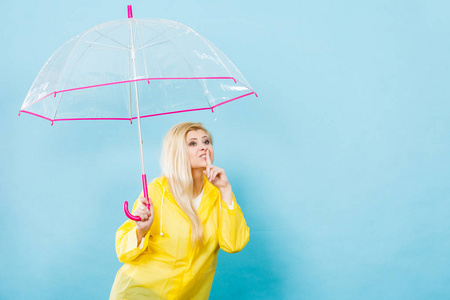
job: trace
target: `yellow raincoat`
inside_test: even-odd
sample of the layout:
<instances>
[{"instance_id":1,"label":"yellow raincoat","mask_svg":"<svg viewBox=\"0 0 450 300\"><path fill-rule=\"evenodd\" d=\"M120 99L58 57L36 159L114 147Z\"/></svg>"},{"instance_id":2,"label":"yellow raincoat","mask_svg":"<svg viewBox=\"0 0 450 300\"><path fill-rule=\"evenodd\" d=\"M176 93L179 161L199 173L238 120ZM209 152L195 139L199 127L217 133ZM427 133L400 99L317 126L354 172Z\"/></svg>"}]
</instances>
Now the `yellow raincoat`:
<instances>
[{"instance_id":1,"label":"yellow raincoat","mask_svg":"<svg viewBox=\"0 0 450 300\"><path fill-rule=\"evenodd\" d=\"M120 262L125 262L117 274L110 295L110 299L128 299L132 300L147 299L208 299L215 272L219 248L230 253L237 252L244 248L249 239L249 230L242 212L233 195L234 208L230 209L224 201L220 199L220 191L204 177L204 188L203 195L197 212L202 222L203 228L203 245L191 246L190 221L186 214L180 208L170 192L167 179L163 176L154 180L148 187L149 195L153 202L155 215L153 224L149 231L137 247L136 225L134 221L128 220L118 229L116 236L116 251ZM139 198L133 206L133 212L140 204Z\"/></svg>"}]
</instances>

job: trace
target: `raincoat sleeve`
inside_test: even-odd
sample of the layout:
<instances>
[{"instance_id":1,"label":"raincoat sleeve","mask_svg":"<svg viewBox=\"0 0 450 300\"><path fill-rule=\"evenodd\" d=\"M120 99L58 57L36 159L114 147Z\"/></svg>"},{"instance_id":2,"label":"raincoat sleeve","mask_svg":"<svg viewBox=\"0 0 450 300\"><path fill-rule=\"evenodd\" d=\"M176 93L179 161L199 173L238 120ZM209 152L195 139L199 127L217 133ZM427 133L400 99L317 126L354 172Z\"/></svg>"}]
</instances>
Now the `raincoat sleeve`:
<instances>
[{"instance_id":1,"label":"raincoat sleeve","mask_svg":"<svg viewBox=\"0 0 450 300\"><path fill-rule=\"evenodd\" d=\"M133 260L137 257L143 252L144 252L148 245L149 236L149 232L147 233L138 246L137 234L137 230L136 223L131 220L127 220L118 230L116 234L116 251L118 258L120 262L128 262ZM140 202L139 197L133 205L133 213ZM143 195L141 193L140 197Z\"/></svg>"},{"instance_id":2,"label":"raincoat sleeve","mask_svg":"<svg viewBox=\"0 0 450 300\"><path fill-rule=\"evenodd\" d=\"M233 203L234 207L230 208L225 202L219 198L220 203L219 234L219 244L221 249L229 253L233 253L238 252L243 249L249 240L249 228L247 225L242 212L239 206L236 202L235 197L233 193Z\"/></svg>"}]
</instances>

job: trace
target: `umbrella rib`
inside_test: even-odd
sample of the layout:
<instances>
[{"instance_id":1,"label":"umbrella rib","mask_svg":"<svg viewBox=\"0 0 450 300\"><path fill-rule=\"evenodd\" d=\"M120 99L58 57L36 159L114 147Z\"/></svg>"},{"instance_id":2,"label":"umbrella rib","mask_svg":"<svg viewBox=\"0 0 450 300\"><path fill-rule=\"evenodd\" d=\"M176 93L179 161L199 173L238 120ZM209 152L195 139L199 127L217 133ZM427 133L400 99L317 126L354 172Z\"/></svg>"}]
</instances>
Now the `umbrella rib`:
<instances>
[{"instance_id":1,"label":"umbrella rib","mask_svg":"<svg viewBox=\"0 0 450 300\"><path fill-rule=\"evenodd\" d=\"M168 31L172 29L172 27L171 27L163 32L161 33L160 33L154 29L146 26L143 23L142 26L148 29L157 33L158 34L157 36L153 38L148 41L149 42L160 36L165 34ZM156 64L157 67L160 75L160 78L163 78L163 74L159 65L159 61L157 60L155 60ZM165 86L166 85L162 85L166 98L168 98L167 90ZM145 47L142 47L138 49L142 49ZM145 54L145 51L144 52Z\"/></svg>"},{"instance_id":2,"label":"umbrella rib","mask_svg":"<svg viewBox=\"0 0 450 300\"><path fill-rule=\"evenodd\" d=\"M64 94L62 92L59 100L54 114L53 119L54 120L56 119L56 115L60 105L62 98Z\"/></svg>"},{"instance_id":3,"label":"umbrella rib","mask_svg":"<svg viewBox=\"0 0 450 300\"><path fill-rule=\"evenodd\" d=\"M123 44L108 36L102 33L97 30L93 29L95 30L92 30L103 36L107 38L120 45L121 45L127 49L130 50L130 48ZM120 25L122 25L121 23Z\"/></svg>"},{"instance_id":4,"label":"umbrella rib","mask_svg":"<svg viewBox=\"0 0 450 300\"><path fill-rule=\"evenodd\" d=\"M146 58L145 47L141 47L136 50L142 50L143 54L145 71L146 73L146 77L149 78L148 71L147 63ZM146 44L144 42L143 36L142 27L143 26L139 20L136 20L138 24L141 38L142 45ZM156 60L156 65L158 69L161 78L163 75L161 71L161 68L159 67L158 60ZM162 84L163 90L167 100L168 96L166 88L164 84ZM153 40L159 36L161 36L161 34L158 34L158 35L149 41L148 42L152 41ZM166 32L172 28L170 28L165 31L162 34Z\"/></svg>"},{"instance_id":5,"label":"umbrella rib","mask_svg":"<svg viewBox=\"0 0 450 300\"><path fill-rule=\"evenodd\" d=\"M86 35L89 30L87 30L80 36L70 51L69 55L65 62L64 61L64 65L60 74L62 75L64 72L66 68L68 62L71 57L73 52L75 48L80 42L81 39ZM62 76L59 76L56 86L56 90L58 90L58 87L60 83Z\"/></svg>"},{"instance_id":6,"label":"umbrella rib","mask_svg":"<svg viewBox=\"0 0 450 300\"><path fill-rule=\"evenodd\" d=\"M65 90L70 77L71 77L73 72L78 64L78 63L83 56L92 46L92 44L88 46L78 58L73 67L71 71L69 72L67 81L66 82L66 86L65 84L63 90ZM120 24L110 29L108 32L116 28L123 24ZM95 29L93 30L99 33L104 36L106 36L102 34ZM101 38L101 37L102 36L98 37L97 38L94 42ZM80 42L81 36L80 38L77 42L77 43ZM89 30L84 33L84 35L89 31ZM59 81L57 86L58 88L59 83ZM66 62L67 64L67 61Z\"/></svg>"},{"instance_id":7,"label":"umbrella rib","mask_svg":"<svg viewBox=\"0 0 450 300\"><path fill-rule=\"evenodd\" d=\"M187 32L183 32L185 33L182 33L178 35L168 38L166 38L166 40L161 41L150 44L146 44L146 45L139 48L137 49L139 50L150 47L161 44L168 42L170 42L170 40L187 34Z\"/></svg>"},{"instance_id":8,"label":"umbrella rib","mask_svg":"<svg viewBox=\"0 0 450 300\"><path fill-rule=\"evenodd\" d=\"M77 45L79 44L81 40L92 28L91 28L82 33L78 39L76 41L72 47L67 58L64 63L64 66L62 67L61 74L63 74L69 60L72 55L73 52ZM62 76L59 76L56 85L56 89L55 89L57 92ZM42 99L43 98L41 98L27 106L28 107L34 104ZM122 24L120 24L111 29L111 30L121 25ZM75 68L76 64L70 73L71 74L72 73L74 68ZM54 93L50 93L49 95L53 94ZM96 39L98 40L100 37ZM75 39L76 37L72 38ZM87 50L88 49L84 50L87 51Z\"/></svg>"},{"instance_id":9,"label":"umbrella rib","mask_svg":"<svg viewBox=\"0 0 450 300\"><path fill-rule=\"evenodd\" d=\"M159 34L157 35L146 42L142 44L144 45L151 42L152 41L160 36L164 34L168 31L173 29L173 27L171 27L161 33L160 33L157 31L143 24L142 25L142 26L153 31L155 31ZM141 50L139 49L143 48L146 46L142 46L142 47L138 49Z\"/></svg>"},{"instance_id":10,"label":"umbrella rib","mask_svg":"<svg viewBox=\"0 0 450 300\"><path fill-rule=\"evenodd\" d=\"M147 79L149 77L148 72L146 58L145 52L143 49L142 53L143 52L144 65ZM143 35L141 25L139 21L137 19L137 23L139 28L142 44L143 42ZM140 50L139 48L138 50Z\"/></svg>"},{"instance_id":11,"label":"umbrella rib","mask_svg":"<svg viewBox=\"0 0 450 300\"><path fill-rule=\"evenodd\" d=\"M195 75L195 73L191 66L185 57L176 45L169 39L168 38L168 42L172 44L184 60L189 68L190 68L193 75ZM207 104L210 108L212 110L211 104L209 102L204 89L203 88L203 87L197 79L196 81L201 89L207 103Z\"/></svg>"},{"instance_id":12,"label":"umbrella rib","mask_svg":"<svg viewBox=\"0 0 450 300\"><path fill-rule=\"evenodd\" d=\"M92 43L87 49L85 49L82 55L80 55L69 74L68 78L70 78L76 66L81 58L88 49L92 47ZM87 33L89 30L83 33L83 34L77 41L71 50L70 56L76 46ZM58 110L59 110L60 104L62 100L62 94L59 100L57 107L54 114L54 118L52 119L56 119L56 115ZM64 65L63 70L64 70L67 64L67 61L70 59L67 59ZM55 87L58 87L61 77L58 80L57 86ZM102 35L101 33L94 29L94 30ZM121 25L117 25L117 26L112 29L114 29L115 28ZM101 37L99 37L95 40L97 40ZM64 88L65 89L66 85Z\"/></svg>"},{"instance_id":13,"label":"umbrella rib","mask_svg":"<svg viewBox=\"0 0 450 300\"><path fill-rule=\"evenodd\" d=\"M246 88L250 90L256 94L256 92L250 87L246 85L237 79L233 79L235 80L239 83Z\"/></svg>"},{"instance_id":14,"label":"umbrella rib","mask_svg":"<svg viewBox=\"0 0 450 300\"><path fill-rule=\"evenodd\" d=\"M125 51L129 51L129 49L119 47L115 47L110 45L99 43L88 41L84 41L84 43L89 44L93 45L92 46L96 45L103 46L108 49L116 49Z\"/></svg>"},{"instance_id":15,"label":"umbrella rib","mask_svg":"<svg viewBox=\"0 0 450 300\"><path fill-rule=\"evenodd\" d=\"M216 51L211 46L209 41L192 29L190 29L194 34L201 38L214 54L220 63L225 69L228 73L230 77L233 77L231 73L225 65L220 57L218 56Z\"/></svg>"}]
</instances>

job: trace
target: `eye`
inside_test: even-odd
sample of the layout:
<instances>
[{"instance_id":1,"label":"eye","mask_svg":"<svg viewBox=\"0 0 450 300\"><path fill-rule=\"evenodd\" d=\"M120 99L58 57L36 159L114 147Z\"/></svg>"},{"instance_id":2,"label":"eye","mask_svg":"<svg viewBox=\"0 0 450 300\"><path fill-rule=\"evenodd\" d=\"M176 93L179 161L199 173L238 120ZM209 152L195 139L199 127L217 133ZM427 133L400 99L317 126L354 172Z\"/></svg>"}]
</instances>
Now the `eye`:
<instances>
[{"instance_id":1,"label":"eye","mask_svg":"<svg viewBox=\"0 0 450 300\"><path fill-rule=\"evenodd\" d=\"M197 144L195 141L191 141L191 143L190 141L188 145L191 146L196 146Z\"/></svg>"},{"instance_id":2,"label":"eye","mask_svg":"<svg viewBox=\"0 0 450 300\"><path fill-rule=\"evenodd\" d=\"M204 143L208 145L210 144L210 141L209 140L205 140Z\"/></svg>"}]
</instances>

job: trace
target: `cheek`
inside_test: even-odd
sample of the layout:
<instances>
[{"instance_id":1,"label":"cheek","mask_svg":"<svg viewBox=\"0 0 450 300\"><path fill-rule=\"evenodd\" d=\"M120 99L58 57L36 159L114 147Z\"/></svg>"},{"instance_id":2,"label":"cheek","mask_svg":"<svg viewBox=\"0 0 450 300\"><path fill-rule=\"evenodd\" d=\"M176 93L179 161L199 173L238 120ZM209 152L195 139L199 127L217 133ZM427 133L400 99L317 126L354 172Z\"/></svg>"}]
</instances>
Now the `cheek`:
<instances>
[{"instance_id":1,"label":"cheek","mask_svg":"<svg viewBox=\"0 0 450 300\"><path fill-rule=\"evenodd\" d=\"M196 155L196 152L194 148L193 150L193 147L189 149L188 152L188 156L191 163L192 163L193 159L195 159Z\"/></svg>"}]
</instances>

